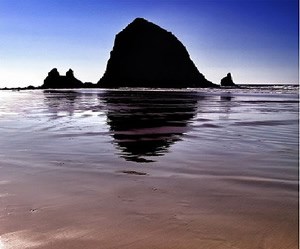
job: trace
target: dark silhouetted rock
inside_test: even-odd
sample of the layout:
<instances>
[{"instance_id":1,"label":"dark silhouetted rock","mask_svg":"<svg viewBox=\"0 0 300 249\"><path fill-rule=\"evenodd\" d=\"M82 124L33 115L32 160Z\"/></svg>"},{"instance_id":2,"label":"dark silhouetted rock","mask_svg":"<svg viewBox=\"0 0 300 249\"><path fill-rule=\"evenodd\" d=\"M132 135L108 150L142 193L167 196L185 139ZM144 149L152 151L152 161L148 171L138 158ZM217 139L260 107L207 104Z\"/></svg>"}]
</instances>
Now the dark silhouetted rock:
<instances>
[{"instance_id":1,"label":"dark silhouetted rock","mask_svg":"<svg viewBox=\"0 0 300 249\"><path fill-rule=\"evenodd\" d=\"M72 69L69 69L66 73L66 77L69 78L75 78L74 75L74 73Z\"/></svg>"},{"instance_id":2,"label":"dark silhouetted rock","mask_svg":"<svg viewBox=\"0 0 300 249\"><path fill-rule=\"evenodd\" d=\"M89 82L85 82L83 87L86 88L95 88L98 86L96 84Z\"/></svg>"},{"instance_id":3,"label":"dark silhouetted rock","mask_svg":"<svg viewBox=\"0 0 300 249\"><path fill-rule=\"evenodd\" d=\"M27 87L25 88L29 90L34 90L36 88L34 86L30 85Z\"/></svg>"},{"instance_id":4,"label":"dark silhouetted rock","mask_svg":"<svg viewBox=\"0 0 300 249\"><path fill-rule=\"evenodd\" d=\"M233 82L232 78L231 73L228 73L227 76L221 79L221 86L232 87L237 87L235 83Z\"/></svg>"},{"instance_id":5,"label":"dark silhouetted rock","mask_svg":"<svg viewBox=\"0 0 300 249\"><path fill-rule=\"evenodd\" d=\"M185 47L173 34L150 22L142 18L137 18L116 36L113 49L110 55L105 73L98 83L99 87L111 88L120 87L150 87L173 88L198 87L216 87L218 86L207 80L198 70L191 59Z\"/></svg>"},{"instance_id":6,"label":"dark silhouetted rock","mask_svg":"<svg viewBox=\"0 0 300 249\"><path fill-rule=\"evenodd\" d=\"M70 69L66 72L66 76L61 76L57 70L58 69L54 68L48 74L48 75L44 81L44 83L41 88L45 89L52 88L80 88L84 86L82 82L74 77L74 74L72 69Z\"/></svg>"}]
</instances>

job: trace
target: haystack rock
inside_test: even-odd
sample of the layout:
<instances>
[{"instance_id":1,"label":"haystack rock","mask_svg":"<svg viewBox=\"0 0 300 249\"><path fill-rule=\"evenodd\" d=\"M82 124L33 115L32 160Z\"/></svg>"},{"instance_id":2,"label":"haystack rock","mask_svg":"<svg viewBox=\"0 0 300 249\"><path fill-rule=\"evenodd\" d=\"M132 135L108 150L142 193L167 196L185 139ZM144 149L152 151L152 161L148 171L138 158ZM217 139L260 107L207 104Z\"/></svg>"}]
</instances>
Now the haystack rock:
<instances>
[{"instance_id":1,"label":"haystack rock","mask_svg":"<svg viewBox=\"0 0 300 249\"><path fill-rule=\"evenodd\" d=\"M61 76L57 70L56 67L49 72L47 77L45 78L44 83L41 87L42 88L47 88L45 89L52 88L79 88L83 87L83 83L79 80L75 78L72 68L67 71L65 76Z\"/></svg>"},{"instance_id":2,"label":"haystack rock","mask_svg":"<svg viewBox=\"0 0 300 249\"><path fill-rule=\"evenodd\" d=\"M216 87L218 86L209 81L200 73L191 59L185 47L173 34L150 22L142 18L137 18L116 36L113 49L110 54L105 73L98 83L99 87L111 88L120 87L149 87L172 88L199 87Z\"/></svg>"},{"instance_id":3,"label":"haystack rock","mask_svg":"<svg viewBox=\"0 0 300 249\"><path fill-rule=\"evenodd\" d=\"M237 85L233 82L232 78L231 73L228 73L227 76L221 79L221 86L232 87L237 87Z\"/></svg>"}]
</instances>

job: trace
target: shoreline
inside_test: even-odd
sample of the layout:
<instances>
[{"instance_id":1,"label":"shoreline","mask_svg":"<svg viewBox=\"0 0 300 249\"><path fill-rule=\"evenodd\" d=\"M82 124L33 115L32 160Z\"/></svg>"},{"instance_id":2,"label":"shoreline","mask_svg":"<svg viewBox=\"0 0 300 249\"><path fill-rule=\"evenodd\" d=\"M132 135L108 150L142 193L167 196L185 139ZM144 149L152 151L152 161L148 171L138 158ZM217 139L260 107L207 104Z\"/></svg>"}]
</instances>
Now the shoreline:
<instances>
[{"instance_id":1,"label":"shoreline","mask_svg":"<svg viewBox=\"0 0 300 249\"><path fill-rule=\"evenodd\" d=\"M289 86L292 87L299 87L299 83L236 83L236 86L230 87L223 86L215 84L219 87L205 87L199 88L195 87L175 88L165 88L135 87L130 87L108 88L98 87L95 83L95 86L92 86L80 88L45 88L32 86L22 87L14 87L10 88L8 87L0 88L0 91L5 91L10 90L8 91L33 90L81 90L85 89L106 90L124 90L128 89L147 90L166 90L170 89L174 90L197 89L197 90L202 89L216 89L214 90L221 89L249 89L259 87L272 87L270 86L277 87Z\"/></svg>"}]
</instances>

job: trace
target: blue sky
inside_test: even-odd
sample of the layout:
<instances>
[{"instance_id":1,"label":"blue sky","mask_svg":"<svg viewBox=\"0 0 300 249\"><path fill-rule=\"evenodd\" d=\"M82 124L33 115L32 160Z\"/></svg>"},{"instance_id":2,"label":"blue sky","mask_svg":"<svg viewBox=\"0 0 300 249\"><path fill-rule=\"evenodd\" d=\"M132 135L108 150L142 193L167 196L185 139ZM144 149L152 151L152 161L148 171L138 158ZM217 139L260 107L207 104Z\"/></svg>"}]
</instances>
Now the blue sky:
<instances>
[{"instance_id":1,"label":"blue sky","mask_svg":"<svg viewBox=\"0 0 300 249\"><path fill-rule=\"evenodd\" d=\"M201 73L205 75L208 80L218 83L230 71L236 83L298 83L298 0L199 0L195 1L187 0L106 0L0 0L0 87L11 87L33 85L41 85L48 72L55 66L62 75L71 67L74 71L76 77L85 82L97 82L104 73L109 55L113 45L115 35L123 29L136 17L143 17L172 32L186 47L192 59Z\"/></svg>"}]
</instances>

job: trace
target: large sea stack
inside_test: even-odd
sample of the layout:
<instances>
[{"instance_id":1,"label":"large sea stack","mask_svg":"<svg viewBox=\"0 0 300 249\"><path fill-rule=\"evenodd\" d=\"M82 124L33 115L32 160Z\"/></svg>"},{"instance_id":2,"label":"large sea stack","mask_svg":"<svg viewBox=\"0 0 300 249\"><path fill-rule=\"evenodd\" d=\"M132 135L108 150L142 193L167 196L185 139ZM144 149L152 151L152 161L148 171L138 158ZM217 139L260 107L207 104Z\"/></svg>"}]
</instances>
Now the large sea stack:
<instances>
[{"instance_id":1,"label":"large sea stack","mask_svg":"<svg viewBox=\"0 0 300 249\"><path fill-rule=\"evenodd\" d=\"M110 55L105 73L98 83L99 87L111 88L120 87L145 87L174 88L197 87L214 87L218 86L209 81L200 73L191 59L185 47L173 34L150 22L142 18L137 18L116 36L113 49Z\"/></svg>"}]
</instances>

